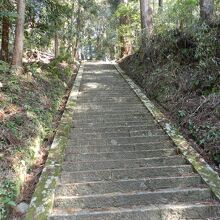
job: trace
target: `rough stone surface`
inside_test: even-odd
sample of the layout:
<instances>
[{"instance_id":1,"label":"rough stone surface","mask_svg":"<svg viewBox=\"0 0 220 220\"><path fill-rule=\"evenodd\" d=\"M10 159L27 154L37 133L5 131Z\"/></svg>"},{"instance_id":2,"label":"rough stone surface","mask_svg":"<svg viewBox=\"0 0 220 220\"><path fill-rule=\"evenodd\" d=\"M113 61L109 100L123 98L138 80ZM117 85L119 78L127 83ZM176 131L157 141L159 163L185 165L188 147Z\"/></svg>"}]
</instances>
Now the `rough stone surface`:
<instances>
[{"instance_id":1,"label":"rough stone surface","mask_svg":"<svg viewBox=\"0 0 220 220\"><path fill-rule=\"evenodd\" d=\"M23 214L26 213L27 210L29 206L27 203L23 202L19 203L15 208L16 212Z\"/></svg>"},{"instance_id":2,"label":"rough stone surface","mask_svg":"<svg viewBox=\"0 0 220 220\"><path fill-rule=\"evenodd\" d=\"M61 154L57 158L58 162L53 161L58 167L55 184L51 186L56 189L53 199L53 209L49 216L45 214L33 219L70 220L171 220L220 218L220 206L217 197L210 191L217 192L219 182L211 169L203 162L202 167L196 158L197 154L190 153L177 146L186 142L169 127L165 127L158 122L164 121L164 117L151 103L136 85L122 73L118 72L113 64L101 63L85 63L78 96L73 114L64 123L68 120L72 120L71 134L65 137L65 125L60 131L60 135L64 135L65 152L56 150L56 155ZM32 203L36 210L42 213L43 206L39 205L40 200L36 193ZM43 174L44 187L50 188L51 184ZM193 169L206 173L206 178L202 178ZM213 184L210 188L203 182L208 182L210 176ZM184 156L177 153L182 152Z\"/></svg>"}]
</instances>

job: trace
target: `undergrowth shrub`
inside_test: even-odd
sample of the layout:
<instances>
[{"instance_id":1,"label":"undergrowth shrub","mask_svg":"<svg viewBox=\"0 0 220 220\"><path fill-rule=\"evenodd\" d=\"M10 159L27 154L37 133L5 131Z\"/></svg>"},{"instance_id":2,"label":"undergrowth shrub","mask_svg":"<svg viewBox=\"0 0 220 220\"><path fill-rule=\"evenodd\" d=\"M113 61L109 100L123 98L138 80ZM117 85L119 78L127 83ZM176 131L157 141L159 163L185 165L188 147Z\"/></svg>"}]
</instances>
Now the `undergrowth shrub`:
<instances>
[{"instance_id":1,"label":"undergrowth shrub","mask_svg":"<svg viewBox=\"0 0 220 220\"><path fill-rule=\"evenodd\" d=\"M124 63L134 64L136 66L130 67L123 66L129 69L130 73L135 80L144 88L149 97L157 101L166 110L182 129L185 135L199 145L202 152L218 165L220 165L220 130L219 126L220 114L220 52L219 25L214 25L202 23L199 19L197 1L193 0L181 1L178 0L168 1L169 7L165 7L159 14L154 17L154 33L147 41L147 47L142 49L136 54L130 57L126 58Z\"/></svg>"}]
</instances>

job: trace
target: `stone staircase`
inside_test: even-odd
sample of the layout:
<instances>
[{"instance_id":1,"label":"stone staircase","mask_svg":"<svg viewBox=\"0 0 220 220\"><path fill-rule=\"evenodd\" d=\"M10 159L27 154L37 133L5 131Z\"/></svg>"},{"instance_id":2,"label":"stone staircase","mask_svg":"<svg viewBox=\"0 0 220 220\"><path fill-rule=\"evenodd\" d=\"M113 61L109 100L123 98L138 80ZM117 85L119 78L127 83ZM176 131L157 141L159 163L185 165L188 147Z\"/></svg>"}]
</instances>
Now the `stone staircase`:
<instances>
[{"instance_id":1,"label":"stone staircase","mask_svg":"<svg viewBox=\"0 0 220 220\"><path fill-rule=\"evenodd\" d=\"M150 113L144 106L133 91L116 70L113 65L93 63L85 65L79 96L73 117L73 126L69 143L65 153L65 158L59 183L55 194L53 211L50 216L50 220L160 220L205 219L220 219L220 209L219 202L215 199L207 185L204 184L201 178L178 152L172 142L156 122Z\"/></svg>"}]
</instances>

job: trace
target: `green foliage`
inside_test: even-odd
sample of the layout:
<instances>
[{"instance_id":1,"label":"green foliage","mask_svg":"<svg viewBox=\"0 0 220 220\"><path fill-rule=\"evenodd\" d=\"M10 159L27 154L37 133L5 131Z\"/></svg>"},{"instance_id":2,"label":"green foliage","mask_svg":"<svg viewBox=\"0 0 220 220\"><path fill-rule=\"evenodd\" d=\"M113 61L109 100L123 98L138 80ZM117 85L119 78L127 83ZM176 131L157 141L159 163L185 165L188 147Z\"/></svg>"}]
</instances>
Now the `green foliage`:
<instances>
[{"instance_id":1,"label":"green foliage","mask_svg":"<svg viewBox=\"0 0 220 220\"><path fill-rule=\"evenodd\" d=\"M8 209L9 207L17 205L15 204L15 200L17 193L16 184L11 181L7 180L6 180L1 184L0 189L0 219L2 220L7 219Z\"/></svg>"},{"instance_id":2,"label":"green foliage","mask_svg":"<svg viewBox=\"0 0 220 220\"><path fill-rule=\"evenodd\" d=\"M216 29L212 29L206 24L204 23L199 26L195 27L191 30L191 32L194 36L196 40L197 44L197 46L195 54L195 58L196 58L200 61L200 65L203 66L205 66L207 61L212 60L214 64L215 62L217 65L216 55L220 45L217 38L217 31Z\"/></svg>"},{"instance_id":3,"label":"green foliage","mask_svg":"<svg viewBox=\"0 0 220 220\"><path fill-rule=\"evenodd\" d=\"M141 31L140 28L140 9L139 2L133 1L131 1L127 3L129 4L118 4L118 6L113 15L112 19L117 19L116 29L117 33L117 38L120 39L121 36L126 37L132 44L132 49L136 49L139 48L139 40ZM121 47L123 45L120 45L120 41L118 39L115 43L117 47ZM121 24L120 21L121 19L125 19L127 20L127 24Z\"/></svg>"},{"instance_id":4,"label":"green foliage","mask_svg":"<svg viewBox=\"0 0 220 220\"><path fill-rule=\"evenodd\" d=\"M0 136L0 154L1 164L4 164L4 170L1 171L2 178L0 188L0 219L7 219L8 209L14 202L18 187L21 183L18 177L20 173L16 173L22 160L28 170L36 156L36 151L35 140L40 140L39 146L47 134L53 133L54 129L53 119L56 113L66 89L66 85L69 81L73 70L73 66L65 61L70 57L66 55L55 60L50 64L32 63L24 64L25 74L21 75L10 74L4 71L0 75L0 81L3 85L1 92L1 117L3 114L4 120L0 120L0 130L5 131L5 135ZM10 176L4 175L8 173L12 174ZM30 71L32 75L26 73ZM12 179L15 183L10 183ZM2 180L6 179L7 181L3 182Z\"/></svg>"},{"instance_id":5,"label":"green foliage","mask_svg":"<svg viewBox=\"0 0 220 220\"><path fill-rule=\"evenodd\" d=\"M13 18L17 18L17 13L16 12L6 11L1 11L0 14L0 18L3 17Z\"/></svg>"},{"instance_id":6,"label":"green foliage","mask_svg":"<svg viewBox=\"0 0 220 220\"><path fill-rule=\"evenodd\" d=\"M167 0L165 6L162 11L160 10L159 9L157 14L155 14L154 19L154 30L156 33L165 31L170 30L174 28L178 28L182 30L186 27L194 22L199 20L199 7L198 0L184 0L186 1L178 0Z\"/></svg>"},{"instance_id":7,"label":"green foliage","mask_svg":"<svg viewBox=\"0 0 220 220\"><path fill-rule=\"evenodd\" d=\"M10 65L9 64L5 62L0 60L0 73L3 72L8 72L10 69Z\"/></svg>"}]
</instances>

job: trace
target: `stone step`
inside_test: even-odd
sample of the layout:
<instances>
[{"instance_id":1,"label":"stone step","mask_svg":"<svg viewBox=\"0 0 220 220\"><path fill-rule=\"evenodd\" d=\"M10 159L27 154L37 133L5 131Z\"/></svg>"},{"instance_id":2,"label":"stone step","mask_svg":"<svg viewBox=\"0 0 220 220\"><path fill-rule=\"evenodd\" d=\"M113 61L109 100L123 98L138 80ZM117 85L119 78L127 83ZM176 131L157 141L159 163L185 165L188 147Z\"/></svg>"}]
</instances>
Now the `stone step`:
<instances>
[{"instance_id":1,"label":"stone step","mask_svg":"<svg viewBox=\"0 0 220 220\"><path fill-rule=\"evenodd\" d=\"M81 88L86 87L86 88L95 89L105 90L106 89L111 90L111 88L115 88L120 91L124 89L122 88L131 89L128 84L124 81L120 81L116 78L112 78L114 77L113 75L110 79L108 78L103 78L99 79L95 78L92 79L91 77L90 79L84 78L82 81L82 83Z\"/></svg>"},{"instance_id":2,"label":"stone step","mask_svg":"<svg viewBox=\"0 0 220 220\"><path fill-rule=\"evenodd\" d=\"M124 124L126 123L128 124L133 123L137 124L136 123L156 124L155 120L152 118L145 119L139 118L135 118L125 119L127 118L110 119L105 118L101 117L100 118L96 120L97 119L85 119L87 118L81 119L77 118L73 118L73 124L77 125L81 125L93 124L94 126L99 125L97 126L104 124L116 124L120 123Z\"/></svg>"},{"instance_id":3,"label":"stone step","mask_svg":"<svg viewBox=\"0 0 220 220\"><path fill-rule=\"evenodd\" d=\"M73 128L72 134L77 133L113 133L118 132L116 133L124 132L129 133L141 131L141 132L145 132L146 131L148 133L153 132L160 129L161 130L158 125L145 125L145 124L142 126L116 126L118 125L114 126L103 127L105 126L100 127L84 128L86 127L80 128L81 127Z\"/></svg>"},{"instance_id":4,"label":"stone step","mask_svg":"<svg viewBox=\"0 0 220 220\"><path fill-rule=\"evenodd\" d=\"M106 107L100 106L99 107L93 106L94 107L89 106L85 107L86 106L79 106L79 104L77 108L75 108L75 112L81 112L88 113L92 112L100 113L98 112L105 113L109 113L107 112L114 113L123 114L123 111L135 113L135 111L139 110L137 111L140 113L145 113L147 111L146 108L142 107L127 106L119 107L114 107L108 106L110 107L104 106Z\"/></svg>"},{"instance_id":5,"label":"stone step","mask_svg":"<svg viewBox=\"0 0 220 220\"><path fill-rule=\"evenodd\" d=\"M81 89L82 88L84 87L89 89L93 92L98 91L104 91L108 90L111 92L115 92L120 91L125 92L126 90L130 90L132 91L130 86L124 81L121 81L120 78L113 76L111 77L113 78L98 78L100 77L94 78L86 78L82 80L82 84L84 84L85 85L81 85Z\"/></svg>"},{"instance_id":6,"label":"stone step","mask_svg":"<svg viewBox=\"0 0 220 220\"><path fill-rule=\"evenodd\" d=\"M70 138L69 143L70 144L71 144L74 146L84 146L101 145L106 146L111 145L116 146L124 144L139 144L153 142L164 141L168 141L169 139L169 137L165 135L161 136L157 136L141 137L118 137L112 138L92 139L88 140L83 138Z\"/></svg>"},{"instance_id":7,"label":"stone step","mask_svg":"<svg viewBox=\"0 0 220 220\"><path fill-rule=\"evenodd\" d=\"M78 162L79 161L96 161L103 160L101 161L109 160L136 159L144 158L149 159L147 158L161 157L165 157L177 155L175 149L164 149L158 150L160 149L157 150L135 151L112 152L96 153L92 153L68 154L65 156L65 160L68 161Z\"/></svg>"},{"instance_id":8,"label":"stone step","mask_svg":"<svg viewBox=\"0 0 220 220\"><path fill-rule=\"evenodd\" d=\"M147 109L143 108L139 109L132 108L126 109L128 108L120 109L107 109L103 110L97 109L91 110L90 108L89 110L87 109L77 108L79 109L74 109L74 114L79 114L83 113L84 114L88 114L92 115L93 113L94 115L101 114L136 114L134 113L142 114L146 114L144 113L148 114L149 113Z\"/></svg>"},{"instance_id":9,"label":"stone step","mask_svg":"<svg viewBox=\"0 0 220 220\"><path fill-rule=\"evenodd\" d=\"M142 126L157 126L155 121L151 120L153 121L133 121L115 122L98 122L84 123L80 121L73 121L73 127L87 128L96 127L94 128L110 127L114 127L133 126L133 127L135 126L139 127L138 126L144 127Z\"/></svg>"},{"instance_id":10,"label":"stone step","mask_svg":"<svg viewBox=\"0 0 220 220\"><path fill-rule=\"evenodd\" d=\"M92 102L86 103L76 102L79 104L76 107L76 109L81 108L92 108L96 109L97 107L97 109L102 108L109 108L113 109L122 108L120 109L126 108L124 109L129 108L140 108L145 109L145 108L141 102L136 102L135 104L133 103L115 103L114 105L110 104L112 103L106 104L102 102L98 103L97 104Z\"/></svg>"},{"instance_id":11,"label":"stone step","mask_svg":"<svg viewBox=\"0 0 220 220\"><path fill-rule=\"evenodd\" d=\"M158 190L153 192L147 191L141 191L135 192L137 191L126 193L120 193L100 194L84 196L60 196L55 198L54 205L55 208L62 208L67 209L73 207L76 209L95 209L117 207L139 206L143 205L145 206L149 205L154 204L155 206L159 204L168 204L168 203L172 204L184 202L188 202L192 203L196 201L199 201L213 199L209 189L205 188L174 188L172 189L168 189Z\"/></svg>"},{"instance_id":12,"label":"stone step","mask_svg":"<svg viewBox=\"0 0 220 220\"><path fill-rule=\"evenodd\" d=\"M110 181L106 181L94 182L75 184L65 184L59 185L56 191L56 196L71 196L78 195L80 196L85 195L100 194L104 194L118 192L122 193L136 191L155 191L159 189L174 188L198 187L204 187L200 176L195 174L196 175L185 177L162 177L154 178L140 179L132 180Z\"/></svg>"},{"instance_id":13,"label":"stone step","mask_svg":"<svg viewBox=\"0 0 220 220\"><path fill-rule=\"evenodd\" d=\"M95 170L115 169L136 168L145 167L166 166L173 166L182 165L186 164L186 160L183 158L179 156L171 156L169 157L159 157L144 159L129 159L109 160L101 160L85 162L70 162L70 161L66 159L62 167L64 172L65 171L73 172L78 171L86 171L90 170L94 171Z\"/></svg>"},{"instance_id":14,"label":"stone step","mask_svg":"<svg viewBox=\"0 0 220 220\"><path fill-rule=\"evenodd\" d=\"M122 99L119 98L119 100L111 99L110 98L102 99L94 97L95 98L91 98L90 102L89 99L81 98L80 98L76 101L81 104L79 105L86 105L87 103L91 103L88 105L94 106L98 106L96 105L103 106L111 106L113 105L118 106L122 105L122 106L126 105L130 106L131 105L135 105L140 104L139 100L137 99L131 99L130 97L130 101L128 98L128 100ZM122 100L124 101L121 101Z\"/></svg>"},{"instance_id":15,"label":"stone step","mask_svg":"<svg viewBox=\"0 0 220 220\"><path fill-rule=\"evenodd\" d=\"M153 118L151 114L149 113L144 114L142 113L135 113L131 114L127 113L124 114L120 113L121 114L117 113L114 114L108 113L103 112L105 113L100 114L102 113L74 113L73 118L89 118L87 119L91 118L95 119L95 118L99 119L101 117L116 119L121 118L129 118L129 119L134 117L134 118L138 117L139 118L144 118L149 117Z\"/></svg>"},{"instance_id":16,"label":"stone step","mask_svg":"<svg viewBox=\"0 0 220 220\"><path fill-rule=\"evenodd\" d=\"M106 98L100 97L95 97L97 96L90 98L92 97L86 97L82 96L78 98L77 102L82 103L98 102L97 103L97 104L100 103L104 103L108 104L113 102L114 104L114 102L119 103L133 103L133 102L135 103L140 102L139 98L134 96L126 97L110 97Z\"/></svg>"},{"instance_id":17,"label":"stone step","mask_svg":"<svg viewBox=\"0 0 220 220\"><path fill-rule=\"evenodd\" d=\"M80 117L74 116L73 118L74 122L78 122L79 121L83 123L98 123L103 122L101 123L110 122L119 122L140 121L140 122L144 121L148 122L155 121L153 118L154 117L148 116L143 117L135 116L130 116L124 117L119 115L117 118L109 118L101 115L98 117Z\"/></svg>"},{"instance_id":18,"label":"stone step","mask_svg":"<svg viewBox=\"0 0 220 220\"><path fill-rule=\"evenodd\" d=\"M69 143L69 147L66 148L66 153L86 153L105 152L113 152L118 151L116 152L125 151L136 151L147 150L166 149L172 148L176 149L176 148L170 141L166 141L164 142L151 142L140 144L123 144L115 146L109 145L108 146L98 145L85 146L81 147L82 146L76 146L74 143L72 144Z\"/></svg>"},{"instance_id":19,"label":"stone step","mask_svg":"<svg viewBox=\"0 0 220 220\"><path fill-rule=\"evenodd\" d=\"M114 87L113 87L108 90L109 89L104 89L98 88L92 91L91 89L83 89L83 87L81 87L80 90L80 92L83 92L82 96L84 96L89 95L93 97L95 96L100 97L105 96L109 96L109 97L111 96L118 97L125 95L130 96L128 95L132 96L133 95L134 97L134 92L131 88L127 89L117 89L117 87L116 86L114 90Z\"/></svg>"},{"instance_id":20,"label":"stone step","mask_svg":"<svg viewBox=\"0 0 220 220\"><path fill-rule=\"evenodd\" d=\"M104 76L95 77L87 76L83 77L82 84L85 83L103 83L111 85L113 84L113 82L119 85L123 85L128 86L128 85L125 81L121 81L119 75L112 75L106 76L108 75L102 75Z\"/></svg>"},{"instance_id":21,"label":"stone step","mask_svg":"<svg viewBox=\"0 0 220 220\"><path fill-rule=\"evenodd\" d=\"M101 86L99 87L94 90L94 89L88 86L83 86L82 85L81 90L85 96L86 95L89 94L91 97L91 95L95 96L100 94L107 95L111 95L116 97L116 96L120 97L120 95L126 95L128 94L124 91L127 90L132 93L130 93L131 96L133 91L129 88L130 87L124 86L122 85L122 88L120 90L116 88L118 87L116 86L111 86L105 87L107 86ZM115 91L110 91L113 90Z\"/></svg>"},{"instance_id":22,"label":"stone step","mask_svg":"<svg viewBox=\"0 0 220 220\"><path fill-rule=\"evenodd\" d=\"M212 216L215 220L219 219L220 213L220 208L219 204L215 204L214 202L201 203L197 202L199 203L186 204L156 205L158 206L153 205L145 206L138 207L138 206L127 208L114 208L107 210L93 210L77 211L73 208L68 210L62 209L61 210L55 209L53 216L50 217L50 220L126 220L124 219L131 220L190 220L203 220L207 219L211 220Z\"/></svg>"},{"instance_id":23,"label":"stone step","mask_svg":"<svg viewBox=\"0 0 220 220\"><path fill-rule=\"evenodd\" d=\"M122 94L126 94L125 91L127 90L133 92L129 86L123 83L119 83L115 82L115 85L111 85L113 84L103 82L101 86L100 84L102 83L97 83L90 82L86 83L80 87L81 91L86 92L83 94L85 94L89 93L89 94L94 94L96 90L99 96L99 93L108 94L113 94L117 93ZM88 92L92 92L90 93Z\"/></svg>"},{"instance_id":24,"label":"stone step","mask_svg":"<svg viewBox=\"0 0 220 220\"><path fill-rule=\"evenodd\" d=\"M137 105L126 105L126 104L122 106L116 106L112 105L106 106L96 105L90 106L92 105L79 105L79 102L77 106L75 109L75 111L79 110L84 111L97 111L95 112L102 111L112 111L112 112L116 111L120 111L121 115L125 109L125 111L134 111L138 109L139 111L142 110L143 112L148 110L141 104Z\"/></svg>"},{"instance_id":25,"label":"stone step","mask_svg":"<svg viewBox=\"0 0 220 220\"><path fill-rule=\"evenodd\" d=\"M73 129L73 133L71 136L71 138L80 138L93 139L91 138L99 139L103 138L126 137L143 137L156 136L160 136L165 135L165 132L161 129L148 130L132 131L123 131L123 129L120 130L122 131L108 132L102 132L104 131L97 132L99 131L95 132L92 131L87 133L84 131L78 131Z\"/></svg>"},{"instance_id":26,"label":"stone step","mask_svg":"<svg viewBox=\"0 0 220 220\"><path fill-rule=\"evenodd\" d=\"M94 95L86 94L88 95L81 94L78 96L77 103L86 103L95 102L93 101L99 102L100 100L100 103L110 101L108 102L119 100L121 100L122 104L123 102L127 103L130 100L136 101L135 100L139 101L139 98L135 96L132 95L134 94L128 94L122 95L122 94L114 96L112 95L104 95L102 94L98 95ZM85 101L88 100L87 102Z\"/></svg>"},{"instance_id":27,"label":"stone step","mask_svg":"<svg viewBox=\"0 0 220 220\"><path fill-rule=\"evenodd\" d=\"M153 137L164 136L165 134L165 132L161 129L148 130L132 131L131 132L127 131L109 132L102 132L104 131L96 132L90 132L88 133L80 131L75 131L73 128L73 134L71 135L71 139L76 139L74 138L80 139L84 139L88 140L93 139L99 139L108 138L106 139L113 138L121 138L140 137Z\"/></svg>"},{"instance_id":28,"label":"stone step","mask_svg":"<svg viewBox=\"0 0 220 220\"><path fill-rule=\"evenodd\" d=\"M85 171L73 172L69 172L63 171L61 175L61 182L64 183L71 183L69 182L76 183L84 182L99 181L105 181L110 180L110 181L127 179L148 178L162 177L183 176L190 176L194 173L192 169L191 165L180 165L176 166L160 166L144 168L114 169L115 170L108 169L110 170Z\"/></svg>"}]
</instances>

